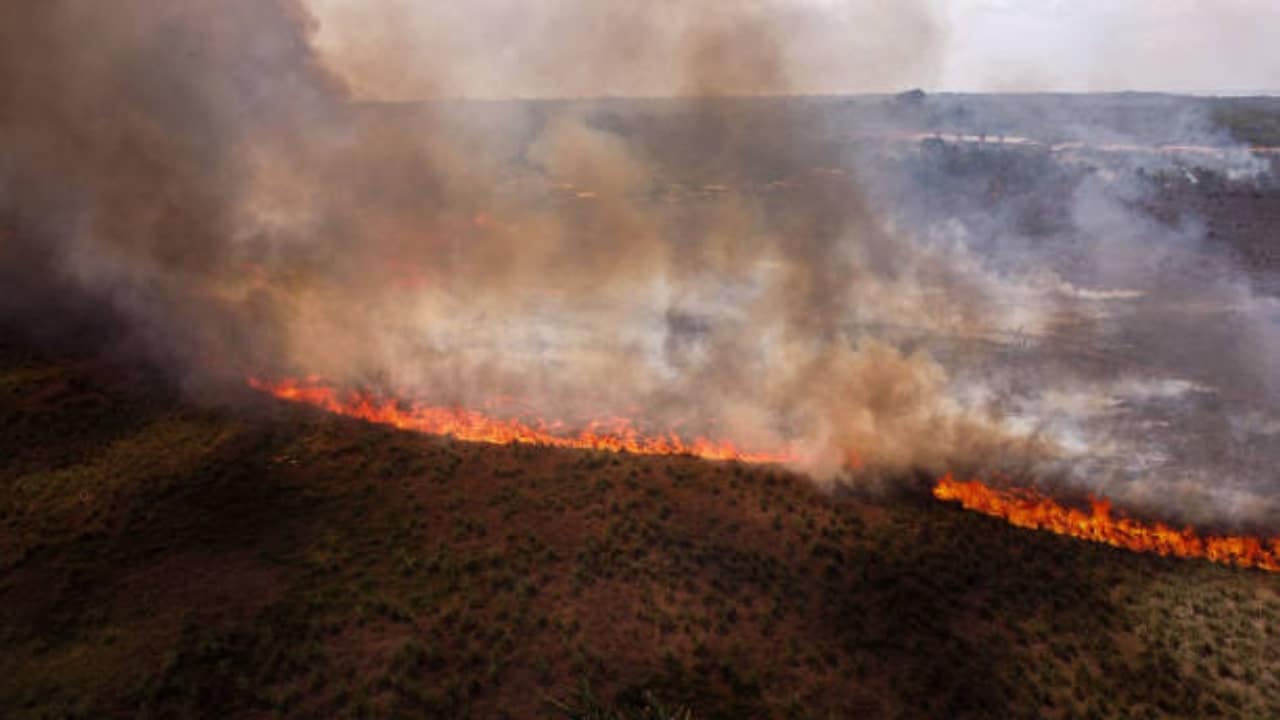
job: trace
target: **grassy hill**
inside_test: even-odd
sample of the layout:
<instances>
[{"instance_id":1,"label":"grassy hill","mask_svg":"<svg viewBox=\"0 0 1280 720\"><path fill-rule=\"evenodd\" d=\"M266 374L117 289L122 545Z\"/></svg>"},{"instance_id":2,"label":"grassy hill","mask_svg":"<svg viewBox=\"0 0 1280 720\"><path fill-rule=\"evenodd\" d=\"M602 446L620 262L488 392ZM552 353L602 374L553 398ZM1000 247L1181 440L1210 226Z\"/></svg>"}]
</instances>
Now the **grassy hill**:
<instances>
[{"instance_id":1,"label":"grassy hill","mask_svg":"<svg viewBox=\"0 0 1280 720\"><path fill-rule=\"evenodd\" d=\"M912 493L880 498L834 497L777 468L524 447L475 445L397 432L259 398L227 408L195 405L152 374L92 360L52 360L15 347L0 347L0 713L7 717L677 717L681 708L697 718L826 717L1280 717L1280 576L1133 554L1009 526Z\"/></svg>"}]
</instances>

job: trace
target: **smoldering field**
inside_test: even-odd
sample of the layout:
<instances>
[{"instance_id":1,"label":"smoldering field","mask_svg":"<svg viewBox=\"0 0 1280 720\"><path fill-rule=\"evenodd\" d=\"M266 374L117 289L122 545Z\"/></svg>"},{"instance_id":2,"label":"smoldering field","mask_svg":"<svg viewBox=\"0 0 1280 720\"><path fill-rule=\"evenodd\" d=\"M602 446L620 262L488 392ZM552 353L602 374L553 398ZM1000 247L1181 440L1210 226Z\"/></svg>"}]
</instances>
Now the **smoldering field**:
<instances>
[{"instance_id":1,"label":"smoldering field","mask_svg":"<svg viewBox=\"0 0 1280 720\"><path fill-rule=\"evenodd\" d=\"M1102 492L1134 512L1216 526L1276 530L1280 416L1280 311L1272 272L1234 241L1256 241L1246 217L1214 233L1212 211L1191 212L1185 197L1245 196L1277 202L1274 158L1238 142L1209 102L1156 96L791 98L787 46L753 13L691 24L676 47L682 97L672 99L386 104L356 102L311 45L312 22L294 4L235 2L214 11L194 2L54 3L9 12L0 24L0 205L5 323L62 342L99 340L168 368L200 397L225 396L248 376L318 375L338 384L431 403L578 423L621 414L649 429L730 439L741 447L791 450L799 468L826 485L877 487L950 470L1042 484L1057 493Z\"/></svg>"}]
</instances>

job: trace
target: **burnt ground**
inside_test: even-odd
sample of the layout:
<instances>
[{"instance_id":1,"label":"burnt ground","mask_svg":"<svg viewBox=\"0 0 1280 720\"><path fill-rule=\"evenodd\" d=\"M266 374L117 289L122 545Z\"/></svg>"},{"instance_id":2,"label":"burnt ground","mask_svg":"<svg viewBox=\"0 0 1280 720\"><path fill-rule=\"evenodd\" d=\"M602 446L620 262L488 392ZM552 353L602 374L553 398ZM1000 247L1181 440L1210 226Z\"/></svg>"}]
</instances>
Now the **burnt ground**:
<instances>
[{"instance_id":1,"label":"burnt ground","mask_svg":"<svg viewBox=\"0 0 1280 720\"><path fill-rule=\"evenodd\" d=\"M700 717L1277 717L1280 706L1280 576L1136 554L1017 528L915 495L877 498L833 497L780 470L675 457L648 458L528 447L469 444L393 431L262 399L234 409L193 406L156 376L87 359L57 360L8 345L0 362L0 694L4 717L610 717L657 703Z\"/></svg>"},{"instance_id":2,"label":"burnt ground","mask_svg":"<svg viewBox=\"0 0 1280 720\"><path fill-rule=\"evenodd\" d=\"M1194 219L1202 225L1206 244L1212 248L1218 248L1229 254L1240 266L1249 270L1260 288L1272 295L1280 295L1280 286L1275 283L1280 274L1280 161L1271 160L1271 171L1264 181L1247 183L1233 182L1219 175L1204 173L1197 186L1185 181L1168 180L1160 185L1143 206L1153 216L1175 222L1184 219Z\"/></svg>"}]
</instances>

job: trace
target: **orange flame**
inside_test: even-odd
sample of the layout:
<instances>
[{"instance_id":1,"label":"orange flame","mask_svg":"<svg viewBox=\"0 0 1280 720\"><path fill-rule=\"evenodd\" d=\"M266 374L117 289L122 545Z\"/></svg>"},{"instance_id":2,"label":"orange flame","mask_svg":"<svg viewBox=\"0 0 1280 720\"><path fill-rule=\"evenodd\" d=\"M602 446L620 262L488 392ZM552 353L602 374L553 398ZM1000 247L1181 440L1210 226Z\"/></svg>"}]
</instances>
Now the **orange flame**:
<instances>
[{"instance_id":1,"label":"orange flame","mask_svg":"<svg viewBox=\"0 0 1280 720\"><path fill-rule=\"evenodd\" d=\"M273 383L249 377L250 386L284 400L310 405L337 414L417 432L449 436L462 440L497 444L520 443L564 448L595 449L646 455L689 455L712 460L737 460L749 463L784 463L795 459L791 453L748 451L740 449L729 441L700 438L685 440L674 432L646 436L626 417L592 421L576 433L561 433L559 424L538 420L529 421L490 417L474 410L408 404L363 393L342 393L317 378L303 380L287 379Z\"/></svg>"},{"instance_id":2,"label":"orange flame","mask_svg":"<svg viewBox=\"0 0 1280 720\"><path fill-rule=\"evenodd\" d=\"M408 404L366 393L341 392L318 378L292 379L270 382L249 377L248 383L254 388L284 400L317 407L329 412L422 433L450 436L462 440L497 444L518 443L564 448L592 449L648 455L689 455L712 460L735 460L751 463L785 463L796 459L792 452L743 451L730 442L698 438L687 441L674 432L646 436L627 418L592 421L576 433L564 433L559 423L491 417L474 410ZM997 490L977 480L957 481L948 473L934 486L933 495L940 500L957 502L964 508L1001 518L1021 528L1039 529L1134 551L1189 558L1204 558L1219 563L1280 572L1280 536L1267 541L1249 536L1200 536L1190 528L1178 530L1161 523L1148 524L1122 516L1113 516L1110 500L1090 498L1091 511L1066 507L1030 489ZM849 455L850 467L861 465L858 456Z\"/></svg>"},{"instance_id":3,"label":"orange flame","mask_svg":"<svg viewBox=\"0 0 1280 720\"><path fill-rule=\"evenodd\" d=\"M1113 516L1111 502L1106 499L1090 498L1091 511L1065 507L1030 489L1003 490L992 489L978 480L957 481L948 473L934 486L933 495L940 500L957 502L966 509L1001 518L1018 527L1045 530L1079 539L1102 543L1137 552L1152 552L1164 556L1207 559L1218 563L1280 572L1280 537L1267 540L1245 536L1200 536L1190 528L1178 530L1161 523L1148 524L1125 517Z\"/></svg>"}]
</instances>

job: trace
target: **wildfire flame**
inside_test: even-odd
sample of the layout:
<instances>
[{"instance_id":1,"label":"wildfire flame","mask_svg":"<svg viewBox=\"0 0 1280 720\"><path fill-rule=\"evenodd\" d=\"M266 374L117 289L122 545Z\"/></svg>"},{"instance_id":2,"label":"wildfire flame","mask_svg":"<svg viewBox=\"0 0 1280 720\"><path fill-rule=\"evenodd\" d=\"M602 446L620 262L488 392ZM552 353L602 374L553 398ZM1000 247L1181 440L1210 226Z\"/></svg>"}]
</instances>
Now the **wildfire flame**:
<instances>
[{"instance_id":1,"label":"wildfire flame","mask_svg":"<svg viewBox=\"0 0 1280 720\"><path fill-rule=\"evenodd\" d=\"M315 377L272 382L249 378L250 386L284 400L309 405L337 414L417 432L449 436L462 440L497 444L520 443L563 448L592 449L648 455L689 455L712 460L736 460L749 463L786 463L796 459L791 453L742 450L729 441L700 438L685 440L675 432L647 435L626 417L592 421L576 432L565 432L559 422L492 417L475 410L431 406L400 401L364 392L344 392ZM1280 537L1267 540L1246 536L1200 536L1190 528L1179 530L1158 522L1150 524L1112 514L1112 503L1106 499L1090 498L1090 511L1066 507L1031 489L997 490L977 480L957 481L949 474L939 480L932 493L939 500L957 502L964 508L1004 519L1017 527L1042 530L1134 551L1187 558L1204 558L1218 563L1280 572ZM858 466L857 457L850 457L850 466Z\"/></svg>"},{"instance_id":2,"label":"wildfire flame","mask_svg":"<svg viewBox=\"0 0 1280 720\"><path fill-rule=\"evenodd\" d=\"M560 424L537 419L495 418L474 410L407 403L362 392L341 392L318 378L290 379L272 382L251 378L247 381L253 387L281 399L317 407L333 413L417 432L449 436L462 440L497 444L520 443L562 448L593 449L647 455L689 455L712 460L736 460L749 463L785 463L795 459L790 452L743 451L729 441L702 438L684 439L676 433L645 434L629 419L619 418L592 421L576 432L565 432Z\"/></svg>"},{"instance_id":3,"label":"wildfire flame","mask_svg":"<svg viewBox=\"0 0 1280 720\"><path fill-rule=\"evenodd\" d=\"M949 473L937 482L933 495L940 500L958 502L963 508L1001 518L1018 527L1045 530L1079 539L1102 543L1137 552L1152 552L1164 556L1207 559L1218 563L1280 572L1280 537L1267 540L1246 536L1200 536L1190 528L1179 530L1161 523L1148 524L1122 516L1113 516L1111 502L1104 498L1090 498L1090 511L1063 506L1030 489L1000 490L992 488L977 480L957 481Z\"/></svg>"}]
</instances>

